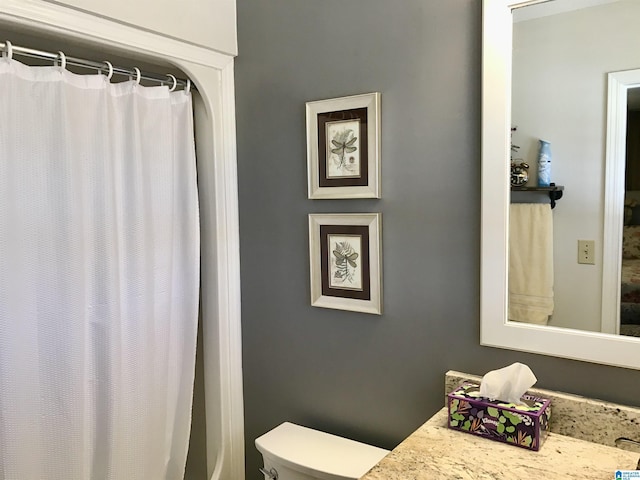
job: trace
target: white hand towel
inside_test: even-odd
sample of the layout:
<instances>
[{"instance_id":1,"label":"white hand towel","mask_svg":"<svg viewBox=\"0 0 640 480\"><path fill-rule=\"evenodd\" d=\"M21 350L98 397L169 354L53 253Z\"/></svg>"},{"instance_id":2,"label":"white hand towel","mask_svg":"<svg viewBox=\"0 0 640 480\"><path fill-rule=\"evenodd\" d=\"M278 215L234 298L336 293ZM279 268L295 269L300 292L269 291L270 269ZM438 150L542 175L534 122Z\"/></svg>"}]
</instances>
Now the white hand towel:
<instances>
[{"instance_id":1,"label":"white hand towel","mask_svg":"<svg viewBox=\"0 0 640 480\"><path fill-rule=\"evenodd\" d=\"M510 209L509 256L509 319L515 321L546 325L549 320L549 316L553 314L554 303L553 298L553 221L551 209L549 204L511 204Z\"/></svg>"}]
</instances>

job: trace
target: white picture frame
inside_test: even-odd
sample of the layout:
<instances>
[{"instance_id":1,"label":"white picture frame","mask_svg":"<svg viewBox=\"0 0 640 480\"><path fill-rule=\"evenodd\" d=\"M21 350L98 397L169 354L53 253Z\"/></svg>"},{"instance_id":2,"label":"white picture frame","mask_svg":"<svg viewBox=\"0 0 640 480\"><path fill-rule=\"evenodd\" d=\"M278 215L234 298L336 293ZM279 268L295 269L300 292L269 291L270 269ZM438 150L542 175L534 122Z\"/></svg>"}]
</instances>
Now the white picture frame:
<instances>
[{"instance_id":1,"label":"white picture frame","mask_svg":"<svg viewBox=\"0 0 640 480\"><path fill-rule=\"evenodd\" d=\"M312 306L382 315L382 272L381 249L381 213L376 213L356 214L309 214L309 245L311 301Z\"/></svg>"},{"instance_id":2,"label":"white picture frame","mask_svg":"<svg viewBox=\"0 0 640 480\"><path fill-rule=\"evenodd\" d=\"M381 198L380 177L380 92L310 102L306 103L308 186L308 199L319 199Z\"/></svg>"}]
</instances>

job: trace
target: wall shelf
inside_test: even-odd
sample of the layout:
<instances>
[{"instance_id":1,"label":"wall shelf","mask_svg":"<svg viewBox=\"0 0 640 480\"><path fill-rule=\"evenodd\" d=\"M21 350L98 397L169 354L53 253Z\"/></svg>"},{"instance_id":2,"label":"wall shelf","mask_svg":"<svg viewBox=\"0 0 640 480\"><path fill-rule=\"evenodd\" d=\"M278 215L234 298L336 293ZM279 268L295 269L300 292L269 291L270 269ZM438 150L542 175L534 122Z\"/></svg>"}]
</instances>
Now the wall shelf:
<instances>
[{"instance_id":1,"label":"wall shelf","mask_svg":"<svg viewBox=\"0 0 640 480\"><path fill-rule=\"evenodd\" d=\"M550 200L551 208L554 208L557 200L559 200L563 195L564 186L552 183L549 187L529 186L523 186L521 187L511 186L511 192L548 192Z\"/></svg>"}]
</instances>

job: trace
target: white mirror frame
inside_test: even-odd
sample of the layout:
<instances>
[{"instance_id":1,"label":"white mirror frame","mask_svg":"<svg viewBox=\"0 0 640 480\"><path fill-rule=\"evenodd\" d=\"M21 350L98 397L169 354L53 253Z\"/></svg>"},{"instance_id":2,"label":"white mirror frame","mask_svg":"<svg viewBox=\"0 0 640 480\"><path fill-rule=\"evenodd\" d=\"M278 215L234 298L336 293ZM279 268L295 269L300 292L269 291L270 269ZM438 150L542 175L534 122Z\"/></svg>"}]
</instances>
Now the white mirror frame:
<instances>
[{"instance_id":1,"label":"white mirror frame","mask_svg":"<svg viewBox=\"0 0 640 480\"><path fill-rule=\"evenodd\" d=\"M540 3L546 0L515 1L511 0L483 0L482 106L481 229L481 310L480 345L516 350L633 369L640 369L640 340L634 337L621 336L547 326L541 326L508 321L507 313L508 249L508 216L510 197L508 181L511 117L512 9Z\"/></svg>"}]
</instances>

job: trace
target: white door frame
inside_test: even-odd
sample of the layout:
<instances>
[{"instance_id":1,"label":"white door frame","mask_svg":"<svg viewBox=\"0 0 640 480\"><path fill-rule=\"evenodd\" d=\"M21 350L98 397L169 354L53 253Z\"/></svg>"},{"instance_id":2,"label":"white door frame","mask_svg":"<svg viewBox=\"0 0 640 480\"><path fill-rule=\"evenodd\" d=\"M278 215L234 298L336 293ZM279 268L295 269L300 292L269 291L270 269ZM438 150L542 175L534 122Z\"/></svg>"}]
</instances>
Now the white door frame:
<instances>
[{"instance_id":1,"label":"white door frame","mask_svg":"<svg viewBox=\"0 0 640 480\"><path fill-rule=\"evenodd\" d=\"M627 104L627 89L640 86L640 69L608 73L607 132L606 147L603 247L603 273L601 329L603 333L619 334L620 330L621 261L622 251L625 183Z\"/></svg>"}]
</instances>

